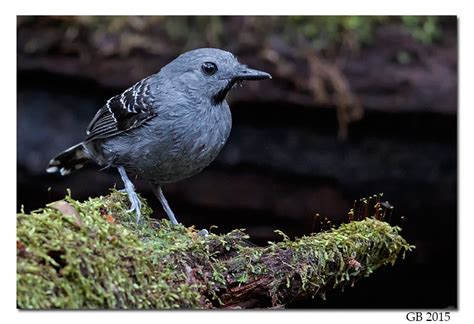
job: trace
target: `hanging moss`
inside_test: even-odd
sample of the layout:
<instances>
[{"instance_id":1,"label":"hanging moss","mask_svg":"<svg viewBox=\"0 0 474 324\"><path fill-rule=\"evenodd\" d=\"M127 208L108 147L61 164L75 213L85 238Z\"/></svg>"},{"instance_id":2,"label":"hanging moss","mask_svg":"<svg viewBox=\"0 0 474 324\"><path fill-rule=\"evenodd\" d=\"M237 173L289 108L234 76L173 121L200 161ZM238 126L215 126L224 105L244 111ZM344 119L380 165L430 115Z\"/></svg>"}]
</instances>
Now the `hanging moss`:
<instances>
[{"instance_id":1,"label":"hanging moss","mask_svg":"<svg viewBox=\"0 0 474 324\"><path fill-rule=\"evenodd\" d=\"M68 197L29 214L19 213L17 220L17 303L20 308L29 309L61 308L78 309L118 308L125 309L213 308L218 307L264 307L280 305L295 300L324 294L326 290L341 286L368 275L382 265L395 263L397 256L413 248L399 234L400 229L378 220L369 218L344 224L338 228L304 237L293 241L284 236L283 242L271 243L266 247L256 247L248 241L249 236L239 229L223 235L210 234L204 238L193 228L187 228L182 225L172 226L166 219L158 222L150 217L152 211L143 200L142 219L139 225L135 224L133 214L128 212L127 195L113 190L110 195L80 202Z\"/></svg>"}]
</instances>

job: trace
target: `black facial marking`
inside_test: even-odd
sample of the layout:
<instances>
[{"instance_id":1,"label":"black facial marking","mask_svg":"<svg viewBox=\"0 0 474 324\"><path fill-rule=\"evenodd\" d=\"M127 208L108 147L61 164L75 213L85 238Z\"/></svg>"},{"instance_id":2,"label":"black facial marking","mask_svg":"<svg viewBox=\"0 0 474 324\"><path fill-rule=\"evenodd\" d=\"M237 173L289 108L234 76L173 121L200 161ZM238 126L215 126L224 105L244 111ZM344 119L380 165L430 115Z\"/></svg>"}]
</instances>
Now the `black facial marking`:
<instances>
[{"instance_id":1,"label":"black facial marking","mask_svg":"<svg viewBox=\"0 0 474 324\"><path fill-rule=\"evenodd\" d=\"M220 104L225 98L227 94L233 86L237 80L233 79L229 79L225 87L218 92L218 93L213 96L213 103L216 104Z\"/></svg>"}]
</instances>

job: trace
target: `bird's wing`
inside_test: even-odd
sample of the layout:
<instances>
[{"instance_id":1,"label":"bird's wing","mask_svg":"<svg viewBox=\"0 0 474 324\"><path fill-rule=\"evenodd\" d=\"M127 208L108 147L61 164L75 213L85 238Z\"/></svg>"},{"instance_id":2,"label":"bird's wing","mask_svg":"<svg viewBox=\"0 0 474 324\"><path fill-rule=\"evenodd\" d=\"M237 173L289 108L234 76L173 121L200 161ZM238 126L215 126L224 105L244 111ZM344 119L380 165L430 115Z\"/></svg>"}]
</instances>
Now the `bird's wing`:
<instances>
[{"instance_id":1,"label":"bird's wing","mask_svg":"<svg viewBox=\"0 0 474 324\"><path fill-rule=\"evenodd\" d=\"M106 104L98 111L88 127L86 141L90 141L110 137L135 128L157 115L150 102L150 94L149 85L146 78L140 81L133 86L126 90L120 95L115 96L109 99Z\"/></svg>"}]
</instances>

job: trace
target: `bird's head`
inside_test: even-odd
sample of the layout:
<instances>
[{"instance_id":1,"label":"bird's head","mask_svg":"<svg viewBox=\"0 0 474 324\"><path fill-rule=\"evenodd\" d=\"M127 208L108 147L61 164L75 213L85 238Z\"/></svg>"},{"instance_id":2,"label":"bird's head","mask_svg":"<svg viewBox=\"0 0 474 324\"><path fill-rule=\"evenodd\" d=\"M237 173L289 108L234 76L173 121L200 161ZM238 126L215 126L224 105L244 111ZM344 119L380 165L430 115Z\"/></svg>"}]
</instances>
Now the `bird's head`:
<instances>
[{"instance_id":1,"label":"bird's head","mask_svg":"<svg viewBox=\"0 0 474 324\"><path fill-rule=\"evenodd\" d=\"M163 68L160 73L164 76L166 80L172 84L174 88L193 97L198 96L205 100L209 100L215 105L219 105L224 101L227 94L234 85L242 81L249 80L259 80L271 78L271 75L265 72L252 69L238 62L233 54L223 50L211 48L202 48L186 52L182 54Z\"/></svg>"}]
</instances>

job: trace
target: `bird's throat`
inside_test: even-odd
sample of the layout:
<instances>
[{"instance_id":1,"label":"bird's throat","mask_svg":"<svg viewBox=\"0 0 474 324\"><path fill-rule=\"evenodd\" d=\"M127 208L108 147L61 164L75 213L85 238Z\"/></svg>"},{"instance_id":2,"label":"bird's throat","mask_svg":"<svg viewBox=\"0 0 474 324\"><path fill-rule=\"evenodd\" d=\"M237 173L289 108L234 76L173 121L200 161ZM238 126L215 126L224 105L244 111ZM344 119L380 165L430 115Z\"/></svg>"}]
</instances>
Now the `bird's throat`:
<instances>
[{"instance_id":1,"label":"bird's throat","mask_svg":"<svg viewBox=\"0 0 474 324\"><path fill-rule=\"evenodd\" d=\"M218 92L218 93L213 96L212 100L214 105L219 105L225 100L226 96L230 90L235 84L238 81L235 79L229 79L225 87Z\"/></svg>"}]
</instances>

